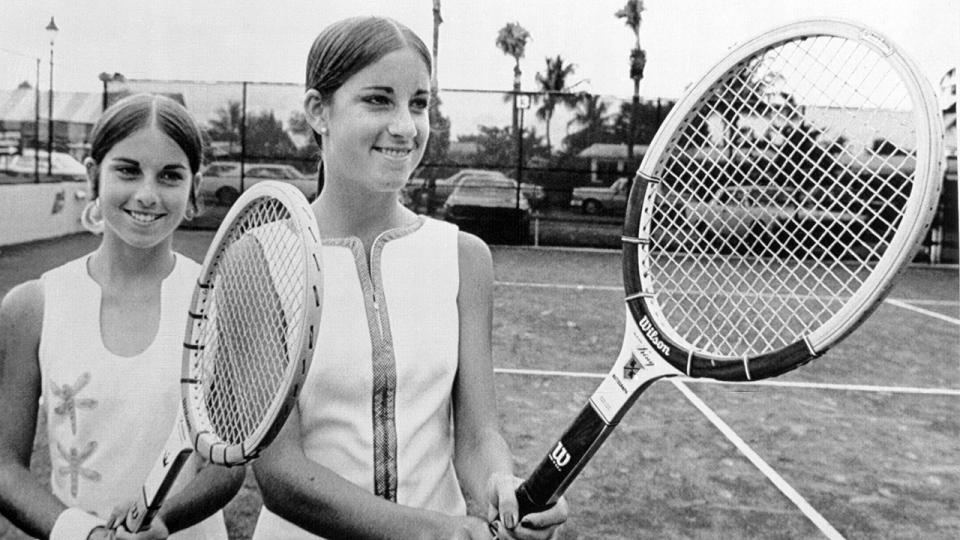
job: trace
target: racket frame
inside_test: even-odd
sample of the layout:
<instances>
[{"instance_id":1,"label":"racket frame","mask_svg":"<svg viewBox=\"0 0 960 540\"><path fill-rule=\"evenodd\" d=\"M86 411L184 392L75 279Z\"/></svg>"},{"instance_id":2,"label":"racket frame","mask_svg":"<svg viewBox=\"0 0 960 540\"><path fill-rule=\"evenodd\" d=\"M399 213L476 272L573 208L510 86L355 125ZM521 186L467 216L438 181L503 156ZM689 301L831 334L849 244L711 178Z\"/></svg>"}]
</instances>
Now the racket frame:
<instances>
[{"instance_id":1,"label":"racket frame","mask_svg":"<svg viewBox=\"0 0 960 540\"><path fill-rule=\"evenodd\" d=\"M769 31L733 48L695 83L691 85L667 115L657 134L670 133L669 137L655 136L637 172L628 200L623 238L624 248L623 276L628 307L637 321L647 318L660 339L669 350L664 356L673 366L692 377L706 377L728 381L749 381L776 376L800 366L821 355L856 329L880 303L889 291L897 275L915 255L931 223L939 197L944 162L942 121L935 93L929 82L919 75L915 62L882 34L857 23L841 19L819 18L801 20ZM904 82L913 104L913 124L927 128L916 133L915 178L900 225L874 270L848 301L823 324L800 339L777 350L753 356L739 357L721 356L700 350L676 333L663 315L655 296L656 288L651 275L642 268L644 257L649 254L651 221L659 196L659 189L650 189L660 183L668 148L674 146L681 135L679 129L689 113L712 96L704 94L722 75L756 53L788 41L815 36L838 37L860 42L885 58Z\"/></svg>"},{"instance_id":2,"label":"racket frame","mask_svg":"<svg viewBox=\"0 0 960 540\"><path fill-rule=\"evenodd\" d=\"M322 299L322 260L320 236L312 210L302 193L292 186L276 181L261 181L245 191L232 206L222 221L206 254L187 316L181 368L181 398L174 427L159 457L144 482L140 495L128 511L122 525L130 532L146 529L157 513L180 472L194 451L213 463L224 466L242 465L255 458L276 436L296 401L312 360L321 313ZM239 221L256 201L268 196L281 201L298 224L298 239L305 253L303 264L304 283L309 285L303 289L304 322L294 344L299 355L285 370L281 387L283 391L275 394L265 415L250 436L238 444L224 443L213 431L205 408L199 379L193 376L192 367L200 350L196 339L205 319L204 310L224 244L236 228Z\"/></svg>"},{"instance_id":3,"label":"racket frame","mask_svg":"<svg viewBox=\"0 0 960 540\"><path fill-rule=\"evenodd\" d=\"M212 245L219 248L208 251L193 297L186 327L183 353L181 387L183 399L184 418L195 450L206 459L217 464L230 466L243 464L257 457L258 453L271 442L284 423L274 420L286 417L295 403L313 357L322 301L320 237L312 210L301 192L288 184L274 181L264 181L253 185L259 189L247 189L231 208L223 222L231 225L218 229ZM306 246L307 255L303 261L304 282L312 285L303 289L301 305L313 307L307 310L306 320L290 348L300 352L295 365L287 366L281 386L286 391L274 395L268 410L255 430L243 441L237 444L224 443L215 433L205 407L202 383L192 373L196 358L200 353L198 340L205 316L205 311L212 289L216 265L221 254L220 244L232 234L243 214L249 211L255 199L271 197L281 201L292 213L299 213L297 220L301 225L298 229L301 245Z\"/></svg>"}]
</instances>

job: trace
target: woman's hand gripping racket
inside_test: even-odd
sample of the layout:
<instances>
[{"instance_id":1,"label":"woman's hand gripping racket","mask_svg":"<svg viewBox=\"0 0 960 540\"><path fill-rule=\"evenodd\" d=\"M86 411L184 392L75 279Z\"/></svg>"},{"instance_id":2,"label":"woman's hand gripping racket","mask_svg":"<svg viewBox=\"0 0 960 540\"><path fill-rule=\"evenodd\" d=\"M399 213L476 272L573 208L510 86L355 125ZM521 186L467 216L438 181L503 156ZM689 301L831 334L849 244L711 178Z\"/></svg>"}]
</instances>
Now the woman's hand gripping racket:
<instances>
[{"instance_id":1,"label":"woman's hand gripping racket","mask_svg":"<svg viewBox=\"0 0 960 540\"><path fill-rule=\"evenodd\" d=\"M266 180L245 191L224 218L207 253L194 293L185 333L181 381L182 403L176 423L159 459L148 476L136 503L130 508L123 525L130 531L146 530L187 459L194 450L209 461L221 465L240 465L254 459L276 436L294 405L312 359L322 302L321 244L313 213L303 194L289 185Z\"/></svg>"},{"instance_id":2,"label":"woman's hand gripping racket","mask_svg":"<svg viewBox=\"0 0 960 540\"><path fill-rule=\"evenodd\" d=\"M582 411L517 492L522 515L549 507L559 498L636 399L653 381L672 376L706 377L728 381L750 381L778 375L816 358L855 329L883 299L899 270L915 255L933 217L941 181L942 128L935 96L928 82L889 40L862 26L835 20L809 20L772 30L732 50L677 102L650 145L632 186L623 237L626 331L620 357Z\"/></svg>"}]
</instances>

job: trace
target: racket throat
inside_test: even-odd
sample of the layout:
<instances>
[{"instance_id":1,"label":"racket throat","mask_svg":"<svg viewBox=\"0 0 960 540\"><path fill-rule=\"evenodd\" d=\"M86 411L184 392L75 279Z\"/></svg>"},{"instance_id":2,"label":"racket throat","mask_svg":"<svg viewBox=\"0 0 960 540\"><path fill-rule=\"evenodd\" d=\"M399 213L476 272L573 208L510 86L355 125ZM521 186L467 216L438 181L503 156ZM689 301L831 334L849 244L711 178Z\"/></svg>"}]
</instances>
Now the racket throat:
<instances>
[{"instance_id":1,"label":"racket throat","mask_svg":"<svg viewBox=\"0 0 960 540\"><path fill-rule=\"evenodd\" d=\"M661 356L651 343L641 335L639 329L632 329L636 333L626 341L615 364L591 396L589 402L607 425L615 426L645 390L655 382L661 379L682 374Z\"/></svg>"}]
</instances>

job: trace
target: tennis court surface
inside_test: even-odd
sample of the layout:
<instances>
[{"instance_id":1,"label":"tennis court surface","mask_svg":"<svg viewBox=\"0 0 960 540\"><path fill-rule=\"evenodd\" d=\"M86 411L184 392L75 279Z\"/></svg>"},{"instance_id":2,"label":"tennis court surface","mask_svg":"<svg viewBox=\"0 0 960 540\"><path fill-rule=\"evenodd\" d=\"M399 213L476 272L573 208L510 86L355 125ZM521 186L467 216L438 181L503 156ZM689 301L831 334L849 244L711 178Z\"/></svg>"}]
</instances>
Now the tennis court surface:
<instances>
[{"instance_id":1,"label":"tennis court surface","mask_svg":"<svg viewBox=\"0 0 960 540\"><path fill-rule=\"evenodd\" d=\"M700 380L660 381L647 391L567 492L572 518L560 538L603 539L669 538L898 538L951 539L960 537L960 311L958 269L912 266L901 276L885 303L850 337L813 363L777 379L736 385ZM495 247L494 358L501 425L517 457L517 473L523 476L535 466L580 409L620 350L624 315L619 252ZM97 240L85 234L0 249L0 292L93 249ZM226 509L232 538L248 538L261 503L251 475L242 492ZM213 234L209 231L179 231L175 249L200 261ZM45 481L49 472L44 441L38 437L33 467ZM0 520L0 539L24 537Z\"/></svg>"}]
</instances>

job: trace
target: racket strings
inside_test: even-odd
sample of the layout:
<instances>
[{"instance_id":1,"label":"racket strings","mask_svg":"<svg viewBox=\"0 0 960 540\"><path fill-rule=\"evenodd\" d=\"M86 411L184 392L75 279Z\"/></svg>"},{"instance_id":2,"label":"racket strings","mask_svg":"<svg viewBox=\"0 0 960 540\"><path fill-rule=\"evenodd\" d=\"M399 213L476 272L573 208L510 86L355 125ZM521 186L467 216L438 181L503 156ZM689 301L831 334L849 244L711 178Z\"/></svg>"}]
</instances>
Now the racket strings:
<instances>
[{"instance_id":1,"label":"racket strings","mask_svg":"<svg viewBox=\"0 0 960 540\"><path fill-rule=\"evenodd\" d=\"M298 360L289 356L302 329L298 325L303 319L304 278L303 274L304 256L285 206L275 199L264 199L249 208L223 243L208 296L207 323L200 334L201 352L196 356L195 369L201 380L203 406L213 431L219 439L229 444L241 444L256 433L273 406L275 391L284 381L289 363Z\"/></svg>"},{"instance_id":2,"label":"racket strings","mask_svg":"<svg viewBox=\"0 0 960 540\"><path fill-rule=\"evenodd\" d=\"M820 36L783 43L745 60L719 78L701 102L686 116L658 165L659 187L649 193L651 247L638 246L663 315L684 344L700 339L697 349L723 357L740 358L782 348L820 326L854 295L888 249L910 193L916 148L911 99L899 76L882 55L860 43L837 37Z\"/></svg>"}]
</instances>

